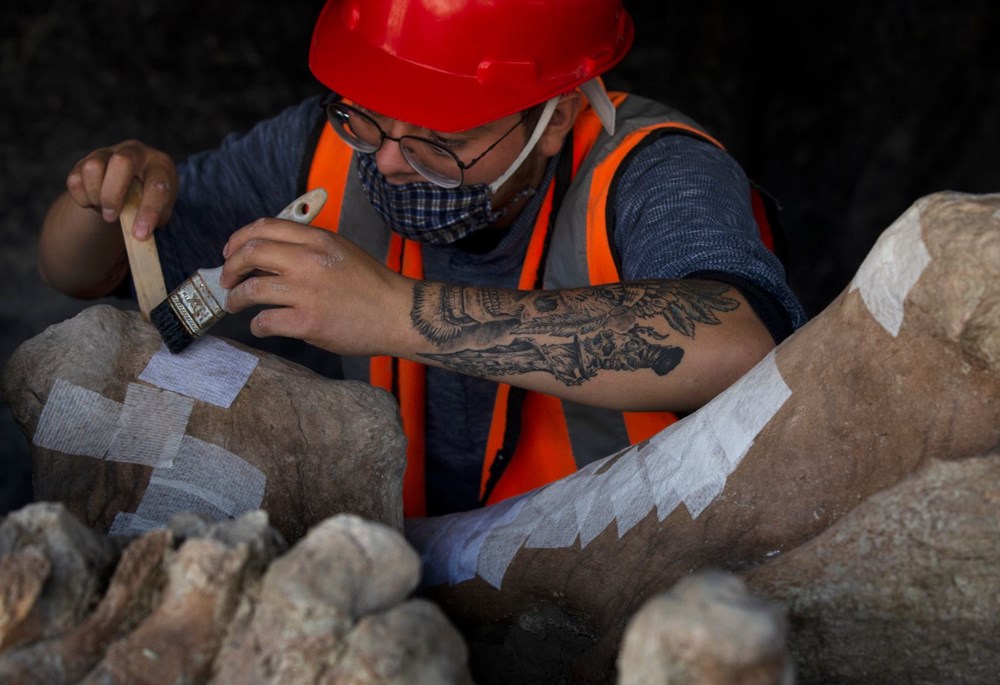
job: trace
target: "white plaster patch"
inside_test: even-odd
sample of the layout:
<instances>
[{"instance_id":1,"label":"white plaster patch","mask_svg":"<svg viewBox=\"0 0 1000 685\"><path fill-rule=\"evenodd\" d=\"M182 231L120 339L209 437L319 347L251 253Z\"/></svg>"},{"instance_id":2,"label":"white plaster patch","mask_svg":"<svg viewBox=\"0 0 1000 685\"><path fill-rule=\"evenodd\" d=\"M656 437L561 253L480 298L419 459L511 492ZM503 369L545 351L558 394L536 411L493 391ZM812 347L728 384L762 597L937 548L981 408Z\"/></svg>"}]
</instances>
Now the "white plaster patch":
<instances>
[{"instance_id":1,"label":"white plaster patch","mask_svg":"<svg viewBox=\"0 0 1000 685\"><path fill-rule=\"evenodd\" d=\"M524 496L505 500L495 505L477 510L476 515L458 514L428 519L406 519L405 524L407 537L421 553L425 562L421 581L430 586L459 582L476 577L480 550L486 538L494 528L502 527L516 518L526 499Z\"/></svg>"},{"instance_id":2,"label":"white plaster patch","mask_svg":"<svg viewBox=\"0 0 1000 685\"><path fill-rule=\"evenodd\" d=\"M223 448L186 435L174 459L172 468L155 468L145 491L136 508L135 515L145 524L165 527L176 513L194 512L212 523L228 519L259 508L262 502L267 478L259 469ZM126 516L120 526L135 524Z\"/></svg>"},{"instance_id":3,"label":"white plaster patch","mask_svg":"<svg viewBox=\"0 0 1000 685\"><path fill-rule=\"evenodd\" d=\"M46 399L33 438L33 443L40 447L69 454L87 456L102 459L108 451L117 430L119 417L122 412L122 404L93 391L76 385L62 379L56 379Z\"/></svg>"},{"instance_id":4,"label":"white plaster patch","mask_svg":"<svg viewBox=\"0 0 1000 685\"><path fill-rule=\"evenodd\" d=\"M930 261L930 256L922 239L920 215L920 202L912 206L889 227L883 232L854 277L850 286L849 291L859 290L863 300L875 319L894 337L898 336L904 317L904 300Z\"/></svg>"},{"instance_id":5,"label":"white plaster patch","mask_svg":"<svg viewBox=\"0 0 1000 685\"><path fill-rule=\"evenodd\" d=\"M728 476L737 468L758 435L792 394L777 368L773 351L735 384L697 412L665 429L649 440L593 464L575 474L515 499L463 514L407 524L407 535L424 559L424 577L427 584L458 583L472 578L474 573L499 589L509 565L520 548L566 548L578 542L583 548L615 521L619 538L655 510L661 522L683 502L692 518L697 518L724 489ZM456 555L461 556L461 564L452 563Z\"/></svg>"},{"instance_id":6,"label":"white plaster patch","mask_svg":"<svg viewBox=\"0 0 1000 685\"><path fill-rule=\"evenodd\" d=\"M171 354L164 345L155 353L139 378L153 385L225 408L230 406L244 386L259 361L255 355L239 350L216 337L206 336L195 341L179 354Z\"/></svg>"},{"instance_id":7,"label":"white plaster patch","mask_svg":"<svg viewBox=\"0 0 1000 685\"><path fill-rule=\"evenodd\" d=\"M138 384L130 383L126 391L124 407L119 416L117 432L107 452L107 459L117 461L169 468L180 447L194 403L193 399L165 390Z\"/></svg>"},{"instance_id":8,"label":"white plaster patch","mask_svg":"<svg viewBox=\"0 0 1000 685\"><path fill-rule=\"evenodd\" d=\"M150 531L159 529L164 527L161 523L144 518L133 513L123 512L118 512L108 531L108 536L135 535L140 535Z\"/></svg>"}]
</instances>

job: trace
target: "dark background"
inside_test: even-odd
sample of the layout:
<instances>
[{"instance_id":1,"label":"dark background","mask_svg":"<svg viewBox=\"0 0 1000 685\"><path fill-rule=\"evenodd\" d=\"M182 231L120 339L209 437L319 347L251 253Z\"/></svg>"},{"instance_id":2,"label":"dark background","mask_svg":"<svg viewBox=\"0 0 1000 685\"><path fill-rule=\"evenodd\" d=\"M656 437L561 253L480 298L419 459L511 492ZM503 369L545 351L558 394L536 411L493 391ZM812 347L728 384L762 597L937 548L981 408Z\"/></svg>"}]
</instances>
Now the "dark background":
<instances>
[{"instance_id":1,"label":"dark background","mask_svg":"<svg viewBox=\"0 0 1000 685\"><path fill-rule=\"evenodd\" d=\"M682 109L705 125L783 205L789 280L812 316L820 311L845 287L880 232L920 196L943 189L979 193L1000 191L1000 4L994 0L749 3L733 0L686 3L625 1L637 22L636 44L626 61L606 78L609 85L657 98ZM92 149L134 136L182 158L319 90L306 65L308 39L322 0L215 2L188 0L4 0L0 7L0 229L4 238L0 250L0 364L20 343L94 303L72 301L45 288L35 273L35 239L47 205L61 191L70 166ZM4 404L0 406L0 514L28 501L28 444Z\"/></svg>"}]
</instances>

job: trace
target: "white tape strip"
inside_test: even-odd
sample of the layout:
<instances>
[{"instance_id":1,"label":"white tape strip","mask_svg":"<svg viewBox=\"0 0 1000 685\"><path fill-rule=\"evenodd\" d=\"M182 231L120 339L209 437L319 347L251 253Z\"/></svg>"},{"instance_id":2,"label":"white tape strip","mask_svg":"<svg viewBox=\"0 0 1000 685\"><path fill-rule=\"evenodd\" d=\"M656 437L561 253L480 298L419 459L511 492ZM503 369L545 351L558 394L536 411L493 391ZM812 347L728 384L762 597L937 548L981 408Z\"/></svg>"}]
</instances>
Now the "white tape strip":
<instances>
[{"instance_id":1,"label":"white tape strip","mask_svg":"<svg viewBox=\"0 0 1000 685\"><path fill-rule=\"evenodd\" d=\"M758 435L792 394L778 371L773 352L736 383L696 413L676 423L644 443L640 443L557 482L513 500L451 517L408 524L407 534L424 559L426 584L460 583L477 575L498 588L510 563L520 548L564 548L579 540L582 549L613 522L617 524L618 538L655 510L661 522L682 502L694 519L723 491L728 477L737 468ZM460 563L453 563L456 555L462 556Z\"/></svg>"},{"instance_id":2,"label":"white tape strip","mask_svg":"<svg viewBox=\"0 0 1000 685\"><path fill-rule=\"evenodd\" d=\"M93 391L73 384L61 379L56 379L43 407L33 438L33 443L40 447L69 454L104 458L115 436L122 408L122 404Z\"/></svg>"},{"instance_id":3,"label":"white tape strip","mask_svg":"<svg viewBox=\"0 0 1000 685\"><path fill-rule=\"evenodd\" d=\"M106 459L147 465L155 467L169 468L181 444L194 403L191 398L156 388L132 383L127 387L124 407L119 416L117 433L108 450Z\"/></svg>"},{"instance_id":4,"label":"white tape strip","mask_svg":"<svg viewBox=\"0 0 1000 685\"><path fill-rule=\"evenodd\" d=\"M157 522L160 527L165 527L174 515L181 512L193 512L211 523L228 519L226 502L220 502L217 496L206 499L196 491L181 490L170 486L151 482L143 494L136 508L136 514L147 520Z\"/></svg>"},{"instance_id":5,"label":"white tape strip","mask_svg":"<svg viewBox=\"0 0 1000 685\"><path fill-rule=\"evenodd\" d=\"M475 511L476 515L459 514L428 519L407 519L405 523L407 539L421 552L424 562L422 582L431 586L468 580L476 575L480 552L486 538L494 528L501 528L516 518L525 500L525 496L506 500L498 504Z\"/></svg>"},{"instance_id":6,"label":"white tape strip","mask_svg":"<svg viewBox=\"0 0 1000 685\"><path fill-rule=\"evenodd\" d=\"M904 300L930 261L930 256L922 239L920 213L922 202L918 201L883 232L852 280L849 291L859 290L861 297L874 318L894 337L898 336L904 317Z\"/></svg>"},{"instance_id":7,"label":"white tape strip","mask_svg":"<svg viewBox=\"0 0 1000 685\"><path fill-rule=\"evenodd\" d=\"M219 446L185 435L174 459L172 468L154 468L147 488L137 506L135 514L143 521L158 527L165 527L174 515L181 512L194 512L210 522L218 522L259 508L263 500L266 478L263 472L239 457Z\"/></svg>"},{"instance_id":8,"label":"white tape strip","mask_svg":"<svg viewBox=\"0 0 1000 685\"><path fill-rule=\"evenodd\" d=\"M521 517L527 517L534 521L528 534L525 545L532 548L550 548L570 546L574 543L578 535L575 511L573 505L576 489L565 480L560 480L538 491L533 497L527 498L525 505L527 511L522 511Z\"/></svg>"},{"instance_id":9,"label":"white tape strip","mask_svg":"<svg viewBox=\"0 0 1000 685\"><path fill-rule=\"evenodd\" d=\"M108 536L135 535L140 535L147 532L164 527L161 523L146 519L133 513L123 512L118 512L108 531Z\"/></svg>"},{"instance_id":10,"label":"white tape strip","mask_svg":"<svg viewBox=\"0 0 1000 685\"><path fill-rule=\"evenodd\" d=\"M154 385L225 408L229 407L246 383L258 362L256 355L239 350L217 338L207 336L197 340L179 354L171 354L164 345L153 356L138 378Z\"/></svg>"},{"instance_id":11,"label":"white tape strip","mask_svg":"<svg viewBox=\"0 0 1000 685\"><path fill-rule=\"evenodd\" d=\"M482 578L497 589L501 587L502 581L507 569L522 546L531 530L523 525L513 524L499 527L489 533L484 542L477 560L476 572Z\"/></svg>"},{"instance_id":12,"label":"white tape strip","mask_svg":"<svg viewBox=\"0 0 1000 685\"><path fill-rule=\"evenodd\" d=\"M206 503L215 510L221 513L223 517L233 516L239 508L235 501L221 493L211 489L211 484L204 486L187 481L182 478L167 478L162 475L153 475L150 480L147 492L152 489L168 493L172 491L180 498L200 500ZM137 511L142 511L143 507L141 501ZM175 509L174 514L183 509ZM218 520L217 516L212 520Z\"/></svg>"},{"instance_id":13,"label":"white tape strip","mask_svg":"<svg viewBox=\"0 0 1000 685\"><path fill-rule=\"evenodd\" d=\"M599 489L595 488L581 492L574 503L574 511L579 531L581 549L587 545L607 528L614 519L614 511L613 504L605 498Z\"/></svg>"},{"instance_id":14,"label":"white tape strip","mask_svg":"<svg viewBox=\"0 0 1000 685\"><path fill-rule=\"evenodd\" d=\"M610 496L619 538L627 531L651 513L654 507L654 500L647 472L637 454L636 458L618 460L614 466L622 465L608 473L611 481L609 485Z\"/></svg>"}]
</instances>

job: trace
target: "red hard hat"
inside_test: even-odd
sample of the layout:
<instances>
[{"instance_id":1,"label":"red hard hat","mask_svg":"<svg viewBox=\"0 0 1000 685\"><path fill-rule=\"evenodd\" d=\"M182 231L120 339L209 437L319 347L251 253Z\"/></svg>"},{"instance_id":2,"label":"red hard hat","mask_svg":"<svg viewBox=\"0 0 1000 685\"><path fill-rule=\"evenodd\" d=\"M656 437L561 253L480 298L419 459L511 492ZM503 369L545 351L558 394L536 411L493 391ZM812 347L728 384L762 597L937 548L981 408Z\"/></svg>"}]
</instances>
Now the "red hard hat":
<instances>
[{"instance_id":1,"label":"red hard hat","mask_svg":"<svg viewBox=\"0 0 1000 685\"><path fill-rule=\"evenodd\" d=\"M317 22L311 43L309 65L317 79L336 93L378 113L419 126L442 131L464 131L517 112L581 85L616 65L631 47L634 31L632 21L619 0L327 0Z\"/></svg>"}]
</instances>

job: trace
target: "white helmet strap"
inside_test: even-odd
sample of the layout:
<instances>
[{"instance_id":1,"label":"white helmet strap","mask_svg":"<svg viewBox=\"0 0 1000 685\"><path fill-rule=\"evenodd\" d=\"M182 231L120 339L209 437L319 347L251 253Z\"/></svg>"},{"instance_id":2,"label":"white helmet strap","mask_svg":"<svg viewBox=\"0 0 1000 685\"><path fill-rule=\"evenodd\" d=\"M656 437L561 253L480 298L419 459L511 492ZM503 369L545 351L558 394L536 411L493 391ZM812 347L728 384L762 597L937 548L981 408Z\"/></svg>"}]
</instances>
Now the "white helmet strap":
<instances>
[{"instance_id":1,"label":"white helmet strap","mask_svg":"<svg viewBox=\"0 0 1000 685\"><path fill-rule=\"evenodd\" d=\"M503 185L521 165L530 153L545 129L562 95L551 98L547 101L537 123L532 133L521 152L504 173L496 180L489 184L490 190L495 193L499 187Z\"/></svg>"},{"instance_id":2,"label":"white helmet strap","mask_svg":"<svg viewBox=\"0 0 1000 685\"><path fill-rule=\"evenodd\" d=\"M609 135L613 135L615 130L616 108L608 96L603 84L599 78L594 78L582 84L580 88L594 109L603 125L605 130Z\"/></svg>"}]
</instances>

